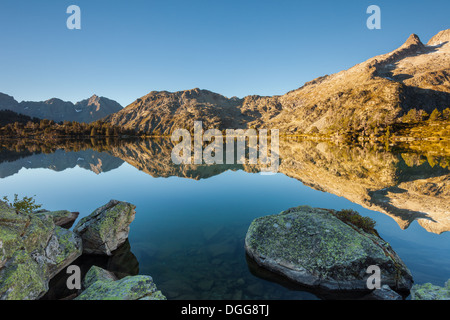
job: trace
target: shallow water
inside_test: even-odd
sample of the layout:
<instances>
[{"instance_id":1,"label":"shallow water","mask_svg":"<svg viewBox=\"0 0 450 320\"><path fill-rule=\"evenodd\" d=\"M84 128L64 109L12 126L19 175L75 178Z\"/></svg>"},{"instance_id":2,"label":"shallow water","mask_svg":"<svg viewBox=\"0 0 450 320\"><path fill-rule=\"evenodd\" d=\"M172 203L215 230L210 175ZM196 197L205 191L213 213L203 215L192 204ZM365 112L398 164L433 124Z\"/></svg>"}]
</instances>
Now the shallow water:
<instances>
[{"instance_id":1,"label":"shallow water","mask_svg":"<svg viewBox=\"0 0 450 320\"><path fill-rule=\"evenodd\" d=\"M308 168L306 162L300 162L300 167L294 165L274 175L262 175L252 168L231 166L203 166L199 168L175 168L170 166L165 151L157 146L135 154L134 145L123 149L119 148L104 152L86 150L77 152L60 150L49 154L26 154L16 158L3 154L0 166L0 195L35 195L36 200L49 210L65 209L80 212L80 218L88 215L96 208L113 199L130 202L136 205L136 218L132 224L129 239L132 254L137 260L139 273L151 275L159 289L170 299L316 299L320 297L306 291L293 290L277 283L266 279L247 262L244 247L244 240L248 227L253 219L266 215L275 214L294 206L303 205L334 209L353 209L377 222L377 229L382 238L388 241L412 272L415 283L429 282L442 286L450 277L450 233L439 229L440 234L431 232L414 220L404 229L389 215L368 208L367 202L355 203L345 198L355 199L355 195L345 194L345 186L333 183L337 190L343 190L340 196L316 189L329 190L328 176L317 176L317 185L310 187L293 177L292 167L301 175L301 170L309 173L304 176L305 183L311 185L310 177L322 170ZM413 177L426 171L416 167L414 171L401 169L403 164L398 162L394 171L395 183L387 182L386 186L425 177ZM448 175L447 169L426 167L428 176L433 178ZM341 178L344 174L343 170L333 174ZM282 162L289 164L288 157L283 157ZM317 155L312 163L320 163ZM348 183L360 183L354 180ZM326 171L331 171L331 164Z\"/></svg>"}]
</instances>

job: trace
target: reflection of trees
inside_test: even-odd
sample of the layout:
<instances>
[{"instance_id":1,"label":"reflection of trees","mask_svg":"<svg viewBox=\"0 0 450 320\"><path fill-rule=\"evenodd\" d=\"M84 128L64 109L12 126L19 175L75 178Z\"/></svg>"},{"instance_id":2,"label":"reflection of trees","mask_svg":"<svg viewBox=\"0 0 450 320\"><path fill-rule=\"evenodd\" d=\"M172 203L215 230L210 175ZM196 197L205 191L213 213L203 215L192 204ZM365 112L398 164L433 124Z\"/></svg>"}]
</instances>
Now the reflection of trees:
<instances>
[{"instance_id":1,"label":"reflection of trees","mask_svg":"<svg viewBox=\"0 0 450 320\"><path fill-rule=\"evenodd\" d=\"M449 156L445 149L425 144L387 146L370 143L354 145L338 144L316 141L284 140L280 141L280 163L279 172L296 179L309 187L343 197L367 208L387 214L394 218L402 228L406 228L413 220L418 220L427 230L438 233L449 230L448 216L450 199L449 183ZM183 164L175 165L170 157L174 144L168 139L158 139L139 139L129 140L109 139L67 140L61 144L43 145L22 141L12 142L8 145L3 144L9 151L0 153L0 161L26 156L30 153L43 153L60 149L67 151L94 150L99 153L95 157L102 159L102 163L91 163L87 169L98 172L117 167L120 165L105 165L107 157L123 161L154 177L169 177L174 176L195 179L205 179L222 173L228 170L242 170L253 173L260 172L261 165L238 164L208 165Z\"/></svg>"},{"instance_id":2,"label":"reflection of trees","mask_svg":"<svg viewBox=\"0 0 450 320\"><path fill-rule=\"evenodd\" d=\"M48 141L28 139L6 139L0 140L0 146L6 150L18 152L41 153L52 153L60 149L68 151L72 151L93 150L99 152L104 152L110 150L111 147L120 145L125 143L129 143L136 140L134 139L119 139L115 137L99 139L94 138L78 139L61 139Z\"/></svg>"}]
</instances>

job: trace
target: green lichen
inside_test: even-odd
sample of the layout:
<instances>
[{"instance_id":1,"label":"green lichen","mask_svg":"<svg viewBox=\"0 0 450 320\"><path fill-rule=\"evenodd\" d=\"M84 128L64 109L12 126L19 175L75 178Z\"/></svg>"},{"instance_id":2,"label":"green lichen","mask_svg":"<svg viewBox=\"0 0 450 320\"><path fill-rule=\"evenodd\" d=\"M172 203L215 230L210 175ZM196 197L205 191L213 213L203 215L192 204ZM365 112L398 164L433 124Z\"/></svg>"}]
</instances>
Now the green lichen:
<instances>
[{"instance_id":1,"label":"green lichen","mask_svg":"<svg viewBox=\"0 0 450 320\"><path fill-rule=\"evenodd\" d=\"M438 286L430 283L426 283L421 285L414 285L411 290L411 299L414 300L450 300L450 280L448 280L443 287Z\"/></svg>"},{"instance_id":2,"label":"green lichen","mask_svg":"<svg viewBox=\"0 0 450 320\"><path fill-rule=\"evenodd\" d=\"M96 233L100 239L104 240L108 238L111 234L117 232L117 229L122 226L131 223L131 218L133 215L134 206L124 202L118 202L118 203L110 207L103 211L98 209L92 213L88 216L81 219L74 229L79 233L89 232ZM83 226L90 220L95 220L87 229Z\"/></svg>"},{"instance_id":3,"label":"green lichen","mask_svg":"<svg viewBox=\"0 0 450 320\"><path fill-rule=\"evenodd\" d=\"M390 246L372 233L367 233L349 223L345 223L337 218L333 210L312 208L307 206L301 206L284 211L280 214L262 217L254 220L250 226L246 238L246 244L249 251L263 260L268 259L291 269L300 271L304 269L321 279L347 280L354 279L363 279L367 267L372 264L383 264L395 268L395 261L385 253L390 251Z\"/></svg>"},{"instance_id":4,"label":"green lichen","mask_svg":"<svg viewBox=\"0 0 450 320\"><path fill-rule=\"evenodd\" d=\"M81 254L81 246L77 246L77 242L76 242L74 233L61 227L56 226L54 232L57 238L59 244L59 248L58 253L56 257L56 264L59 265L65 262L69 256L74 255L77 251L80 256Z\"/></svg>"},{"instance_id":5,"label":"green lichen","mask_svg":"<svg viewBox=\"0 0 450 320\"><path fill-rule=\"evenodd\" d=\"M84 279L83 282L83 286L85 289L92 285L94 283L98 281L112 281L116 280L114 276L109 272L108 271L96 266L92 266L86 274Z\"/></svg>"},{"instance_id":6,"label":"green lichen","mask_svg":"<svg viewBox=\"0 0 450 320\"><path fill-rule=\"evenodd\" d=\"M99 280L92 284L75 299L77 300L138 300L154 295L154 298L163 298L162 294L157 294L157 288L150 276L139 275L137 276L129 276L117 281L105 280Z\"/></svg>"},{"instance_id":7,"label":"green lichen","mask_svg":"<svg viewBox=\"0 0 450 320\"><path fill-rule=\"evenodd\" d=\"M261 224L261 219L254 221L250 227L249 232L252 236L250 242L261 255L266 256L270 256L274 254L281 257L288 262L295 264L301 261L304 268L311 270L335 264L338 261L353 261L359 259L364 253L360 248L367 245L367 239L358 234L349 233L349 227L343 224L336 223L335 218L327 212L304 208L300 211L296 212L284 212L281 214L268 217L263 217L265 223ZM304 209L309 210L310 214L299 214L298 212L309 213ZM316 230L325 230L319 234ZM345 247L341 243L346 243Z\"/></svg>"},{"instance_id":8,"label":"green lichen","mask_svg":"<svg viewBox=\"0 0 450 320\"><path fill-rule=\"evenodd\" d=\"M77 248L80 241L75 241L75 235L70 231L55 226L52 219L46 216L41 216L19 212L19 213L4 203L0 202L0 281L1 289L0 294L3 299L35 299L40 297L47 289L49 279L71 258L76 258L77 253L81 254L81 245Z\"/></svg>"},{"instance_id":9,"label":"green lichen","mask_svg":"<svg viewBox=\"0 0 450 320\"><path fill-rule=\"evenodd\" d=\"M28 253L24 251L17 251L11 260L0 272L0 279L3 279L0 283L0 300L32 300L48 290L47 284L43 279L40 268L34 260L32 260Z\"/></svg>"},{"instance_id":10,"label":"green lichen","mask_svg":"<svg viewBox=\"0 0 450 320\"><path fill-rule=\"evenodd\" d=\"M42 219L34 216L30 216L30 221L25 233L24 233L22 238L24 247L28 252L32 252L36 250L40 250L44 249L48 241L52 234L55 227L54 222L50 219Z\"/></svg>"},{"instance_id":11,"label":"green lichen","mask_svg":"<svg viewBox=\"0 0 450 320\"><path fill-rule=\"evenodd\" d=\"M30 252L43 249L47 242L53 230L54 226L53 222L45 219L40 219L32 215L23 213L18 213L13 209L4 203L0 201L0 237L1 245L0 254L4 255L4 258L9 259L16 250L23 249Z\"/></svg>"},{"instance_id":12,"label":"green lichen","mask_svg":"<svg viewBox=\"0 0 450 320\"><path fill-rule=\"evenodd\" d=\"M105 238L112 232L116 232L118 226L122 226L131 222L130 218L132 214L132 210L129 204L125 203L119 203L112 208L108 210L108 213L104 215L104 217L96 224L96 228L100 234L101 238ZM122 214L125 212L127 214Z\"/></svg>"}]
</instances>

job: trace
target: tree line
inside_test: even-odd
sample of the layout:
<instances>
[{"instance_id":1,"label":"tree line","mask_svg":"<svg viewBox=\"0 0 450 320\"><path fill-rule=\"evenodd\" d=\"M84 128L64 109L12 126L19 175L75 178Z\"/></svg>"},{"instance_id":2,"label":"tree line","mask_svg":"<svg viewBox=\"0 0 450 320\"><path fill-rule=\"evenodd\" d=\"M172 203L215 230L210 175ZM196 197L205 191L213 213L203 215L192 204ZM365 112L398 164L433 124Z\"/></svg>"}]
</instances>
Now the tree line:
<instances>
[{"instance_id":1,"label":"tree line","mask_svg":"<svg viewBox=\"0 0 450 320\"><path fill-rule=\"evenodd\" d=\"M59 137L84 138L87 137L112 137L135 136L139 134L132 129L127 129L119 126L115 126L109 123L100 120L90 123L81 123L73 121L66 121L58 123L52 120L44 119L36 119L25 123L21 122L16 122L7 124L0 128L0 136L9 137L25 138L36 137L44 138Z\"/></svg>"},{"instance_id":2,"label":"tree line","mask_svg":"<svg viewBox=\"0 0 450 320\"><path fill-rule=\"evenodd\" d=\"M402 118L402 122L405 123L412 123L426 121L435 121L450 120L450 108L445 108L442 112L437 109L434 109L432 113L428 114L425 110L413 108L408 111Z\"/></svg>"}]
</instances>

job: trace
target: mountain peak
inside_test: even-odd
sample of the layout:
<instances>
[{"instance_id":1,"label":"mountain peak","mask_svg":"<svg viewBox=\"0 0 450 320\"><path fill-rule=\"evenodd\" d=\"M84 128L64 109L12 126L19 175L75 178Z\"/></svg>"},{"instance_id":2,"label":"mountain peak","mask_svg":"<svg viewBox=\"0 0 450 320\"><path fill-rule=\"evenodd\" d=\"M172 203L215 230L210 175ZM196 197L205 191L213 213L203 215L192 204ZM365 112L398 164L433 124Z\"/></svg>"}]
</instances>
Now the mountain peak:
<instances>
[{"instance_id":1,"label":"mountain peak","mask_svg":"<svg viewBox=\"0 0 450 320\"><path fill-rule=\"evenodd\" d=\"M61 104L66 102L58 98L52 98L50 99L49 99L45 101L44 102L44 103L49 104Z\"/></svg>"},{"instance_id":2,"label":"mountain peak","mask_svg":"<svg viewBox=\"0 0 450 320\"><path fill-rule=\"evenodd\" d=\"M95 94L91 97L75 104L69 101L64 101L58 98L53 98L43 101L23 101L19 103L11 96L0 92L0 110L10 110L31 117L53 120L58 122L68 120L89 123L103 118L122 109L121 105L115 101L104 97L100 97Z\"/></svg>"},{"instance_id":3,"label":"mountain peak","mask_svg":"<svg viewBox=\"0 0 450 320\"><path fill-rule=\"evenodd\" d=\"M88 100L88 105L98 103L98 102L100 99L100 97L99 97L95 94L91 96Z\"/></svg>"},{"instance_id":4,"label":"mountain peak","mask_svg":"<svg viewBox=\"0 0 450 320\"><path fill-rule=\"evenodd\" d=\"M419 37L415 34L411 34L402 47L408 47L417 46L422 47L424 46Z\"/></svg>"},{"instance_id":5,"label":"mountain peak","mask_svg":"<svg viewBox=\"0 0 450 320\"><path fill-rule=\"evenodd\" d=\"M427 45L433 46L448 42L450 42L450 29L446 29L441 31L430 39Z\"/></svg>"}]
</instances>

